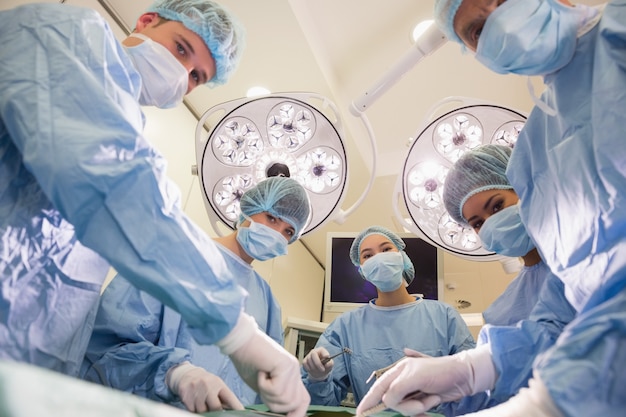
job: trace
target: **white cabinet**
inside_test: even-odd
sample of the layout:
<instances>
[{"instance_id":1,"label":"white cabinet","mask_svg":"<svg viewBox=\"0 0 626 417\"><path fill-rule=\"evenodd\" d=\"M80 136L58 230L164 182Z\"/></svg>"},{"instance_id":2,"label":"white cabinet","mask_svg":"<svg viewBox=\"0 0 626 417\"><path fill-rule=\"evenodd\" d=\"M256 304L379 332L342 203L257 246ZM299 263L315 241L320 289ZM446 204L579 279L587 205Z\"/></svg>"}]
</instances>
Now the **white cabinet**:
<instances>
[{"instance_id":1,"label":"white cabinet","mask_svg":"<svg viewBox=\"0 0 626 417\"><path fill-rule=\"evenodd\" d=\"M284 345L285 349L297 357L300 363L306 355L315 345L318 339L328 325L328 323L319 322L292 317L287 317L284 325L285 333L285 338Z\"/></svg>"}]
</instances>

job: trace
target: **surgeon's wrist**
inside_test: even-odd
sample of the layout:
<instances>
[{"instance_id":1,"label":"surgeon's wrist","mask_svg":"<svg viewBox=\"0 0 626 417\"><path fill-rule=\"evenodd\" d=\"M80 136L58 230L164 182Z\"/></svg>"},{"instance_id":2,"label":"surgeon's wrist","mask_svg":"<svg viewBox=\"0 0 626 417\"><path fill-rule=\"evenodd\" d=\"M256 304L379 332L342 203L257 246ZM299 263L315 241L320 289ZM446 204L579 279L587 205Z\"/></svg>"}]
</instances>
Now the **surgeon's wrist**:
<instances>
[{"instance_id":1,"label":"surgeon's wrist","mask_svg":"<svg viewBox=\"0 0 626 417\"><path fill-rule=\"evenodd\" d=\"M320 377L316 377L312 375L309 372L308 376L308 380L314 383L324 382L327 381L330 375L330 371L329 373L325 375Z\"/></svg>"},{"instance_id":2,"label":"surgeon's wrist","mask_svg":"<svg viewBox=\"0 0 626 417\"><path fill-rule=\"evenodd\" d=\"M178 389L179 383L182 377L189 371L196 368L198 368L187 361L173 366L167 371L165 379L166 384L173 393L178 394Z\"/></svg>"},{"instance_id":3,"label":"surgeon's wrist","mask_svg":"<svg viewBox=\"0 0 626 417\"><path fill-rule=\"evenodd\" d=\"M497 378L497 372L493 362L489 344L478 345L476 348L460 352L466 355L472 370L473 375L472 388L473 394L493 389Z\"/></svg>"},{"instance_id":4,"label":"surgeon's wrist","mask_svg":"<svg viewBox=\"0 0 626 417\"><path fill-rule=\"evenodd\" d=\"M220 349L221 353L229 356L238 350L250 340L257 330L258 326L254 318L248 314L242 312L239 316L237 323L230 332L222 339L215 343Z\"/></svg>"}]
</instances>

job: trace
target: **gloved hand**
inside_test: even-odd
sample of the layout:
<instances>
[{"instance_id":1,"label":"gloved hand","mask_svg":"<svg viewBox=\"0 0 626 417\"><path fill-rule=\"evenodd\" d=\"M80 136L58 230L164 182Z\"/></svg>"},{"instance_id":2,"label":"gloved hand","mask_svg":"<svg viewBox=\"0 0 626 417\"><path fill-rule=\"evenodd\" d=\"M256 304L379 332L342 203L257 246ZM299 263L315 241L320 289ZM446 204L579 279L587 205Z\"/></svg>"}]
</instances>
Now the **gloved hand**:
<instances>
[{"instance_id":1,"label":"gloved hand","mask_svg":"<svg viewBox=\"0 0 626 417\"><path fill-rule=\"evenodd\" d=\"M432 356L419 352L419 351L408 348L405 348L403 349L405 356L409 357L420 358L431 358Z\"/></svg>"},{"instance_id":2,"label":"gloved hand","mask_svg":"<svg viewBox=\"0 0 626 417\"><path fill-rule=\"evenodd\" d=\"M230 390L222 379L215 375L199 367L193 365L187 362L181 364L173 367L167 372L166 378L166 382L171 391L178 396L189 411L199 413L210 411L220 411L224 409L243 410L244 408L234 393Z\"/></svg>"},{"instance_id":3,"label":"gloved hand","mask_svg":"<svg viewBox=\"0 0 626 417\"><path fill-rule=\"evenodd\" d=\"M483 345L473 349L464 351L450 356L426 358L421 357L417 358L407 357L388 370L377 380L357 407L357 415L383 402L387 407L406 415L418 415L423 413L442 402L456 401L466 396L493 388L496 378L496 372L488 345ZM427 394L416 399L404 399L417 391Z\"/></svg>"},{"instance_id":4,"label":"gloved hand","mask_svg":"<svg viewBox=\"0 0 626 417\"><path fill-rule=\"evenodd\" d=\"M253 318L242 312L236 325L226 337L217 343L223 353L229 356L244 381L259 394L262 400L272 412L287 413L287 417L300 417L305 416L310 400L309 394L301 380L300 367L297 359L264 333L259 330Z\"/></svg>"},{"instance_id":5,"label":"gloved hand","mask_svg":"<svg viewBox=\"0 0 626 417\"><path fill-rule=\"evenodd\" d=\"M324 364L323 365L322 360L331 356L325 347L319 347L311 350L303 360L302 367L307 371L309 379L313 381L321 381L326 379L330 373L334 365L334 363L332 359Z\"/></svg>"}]
</instances>

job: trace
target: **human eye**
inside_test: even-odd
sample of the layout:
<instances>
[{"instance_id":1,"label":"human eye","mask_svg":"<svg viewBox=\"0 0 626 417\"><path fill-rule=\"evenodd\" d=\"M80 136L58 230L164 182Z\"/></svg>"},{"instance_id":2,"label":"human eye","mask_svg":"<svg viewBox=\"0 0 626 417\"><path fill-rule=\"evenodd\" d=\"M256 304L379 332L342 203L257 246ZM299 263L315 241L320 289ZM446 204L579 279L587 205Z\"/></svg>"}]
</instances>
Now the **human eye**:
<instances>
[{"instance_id":1,"label":"human eye","mask_svg":"<svg viewBox=\"0 0 626 417\"><path fill-rule=\"evenodd\" d=\"M184 56L188 53L187 52L185 48L180 42L176 42L176 49L179 54L183 56Z\"/></svg>"},{"instance_id":2,"label":"human eye","mask_svg":"<svg viewBox=\"0 0 626 417\"><path fill-rule=\"evenodd\" d=\"M504 208L504 202L502 201L496 201L492 207L492 213L496 213L500 211Z\"/></svg>"},{"instance_id":3,"label":"human eye","mask_svg":"<svg viewBox=\"0 0 626 417\"><path fill-rule=\"evenodd\" d=\"M470 224L470 225L475 232L478 232L483 224L483 221L481 220L474 222Z\"/></svg>"},{"instance_id":4,"label":"human eye","mask_svg":"<svg viewBox=\"0 0 626 417\"><path fill-rule=\"evenodd\" d=\"M192 70L190 73L190 75L196 84L198 84L200 79L200 77L197 71L196 70Z\"/></svg>"},{"instance_id":5,"label":"human eye","mask_svg":"<svg viewBox=\"0 0 626 417\"><path fill-rule=\"evenodd\" d=\"M279 220L276 217L271 215L272 214L267 214L266 216L267 220L271 223L275 223Z\"/></svg>"}]
</instances>

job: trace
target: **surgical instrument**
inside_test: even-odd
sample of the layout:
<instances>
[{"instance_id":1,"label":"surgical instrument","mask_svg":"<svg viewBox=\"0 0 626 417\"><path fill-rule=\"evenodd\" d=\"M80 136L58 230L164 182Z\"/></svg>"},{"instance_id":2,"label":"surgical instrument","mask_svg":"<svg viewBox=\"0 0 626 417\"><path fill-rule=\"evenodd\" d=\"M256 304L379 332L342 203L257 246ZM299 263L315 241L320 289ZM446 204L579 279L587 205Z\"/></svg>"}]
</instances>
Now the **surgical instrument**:
<instances>
[{"instance_id":1,"label":"surgical instrument","mask_svg":"<svg viewBox=\"0 0 626 417\"><path fill-rule=\"evenodd\" d=\"M350 348L346 347L344 347L341 352L338 353L329 357L322 359L322 364L324 365L334 358L339 356L345 353L352 354L352 350Z\"/></svg>"}]
</instances>

